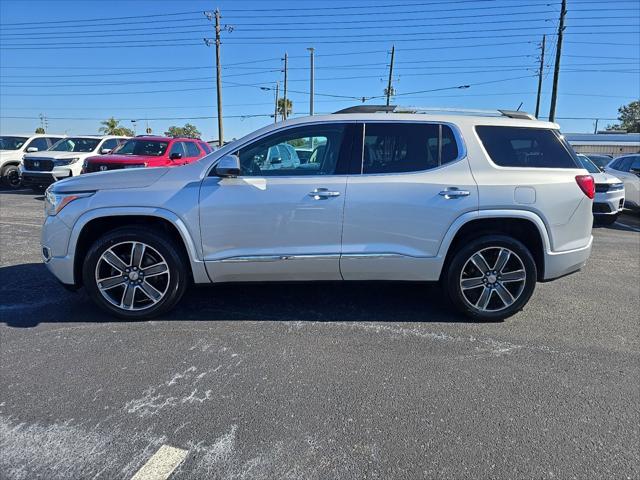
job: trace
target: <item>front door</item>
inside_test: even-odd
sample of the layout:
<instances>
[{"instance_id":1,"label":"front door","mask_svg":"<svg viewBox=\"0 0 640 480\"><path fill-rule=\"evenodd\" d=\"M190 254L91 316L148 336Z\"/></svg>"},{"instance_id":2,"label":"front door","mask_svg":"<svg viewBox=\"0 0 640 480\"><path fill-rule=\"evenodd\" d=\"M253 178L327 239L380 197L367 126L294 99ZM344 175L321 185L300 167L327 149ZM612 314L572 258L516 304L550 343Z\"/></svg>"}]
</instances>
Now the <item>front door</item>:
<instances>
[{"instance_id":1,"label":"front door","mask_svg":"<svg viewBox=\"0 0 640 480\"><path fill-rule=\"evenodd\" d=\"M350 176L348 181L344 217L341 271L345 280L433 280L438 278L441 263L436 258L442 239L453 222L459 215L478 208L478 192L466 159L463 143L457 140L452 126L435 124L403 122L369 122L364 125L364 135L361 174Z\"/></svg>"},{"instance_id":2,"label":"front door","mask_svg":"<svg viewBox=\"0 0 640 480\"><path fill-rule=\"evenodd\" d=\"M342 221L346 187L346 170L351 150L353 124L320 123L316 125L288 128L261 138L241 147L238 152L242 170L238 178L219 178L213 173L203 181L200 194L200 221L203 251L207 270L214 282L276 280L337 280L341 278L339 267ZM313 151L308 160L302 163L295 150Z\"/></svg>"}]
</instances>

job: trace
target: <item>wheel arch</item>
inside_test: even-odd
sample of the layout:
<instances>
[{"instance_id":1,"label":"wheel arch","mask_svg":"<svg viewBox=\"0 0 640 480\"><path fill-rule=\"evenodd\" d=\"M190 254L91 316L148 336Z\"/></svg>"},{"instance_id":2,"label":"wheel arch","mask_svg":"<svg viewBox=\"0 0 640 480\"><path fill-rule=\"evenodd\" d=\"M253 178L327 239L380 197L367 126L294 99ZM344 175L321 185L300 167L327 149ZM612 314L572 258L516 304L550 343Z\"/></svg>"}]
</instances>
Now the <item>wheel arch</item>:
<instances>
[{"instance_id":1,"label":"wheel arch","mask_svg":"<svg viewBox=\"0 0 640 480\"><path fill-rule=\"evenodd\" d=\"M484 235L495 234L508 235L522 242L531 252L536 264L538 281L543 279L545 270L545 255L550 249L550 243L547 229L543 221L537 214L527 211L515 211L507 210L493 211L489 210L469 213L458 218L450 228L441 244L439 256L444 257L443 268L441 274L441 279L454 253L467 241Z\"/></svg>"},{"instance_id":2,"label":"wheel arch","mask_svg":"<svg viewBox=\"0 0 640 480\"><path fill-rule=\"evenodd\" d=\"M180 252L189 263L189 270L192 280L196 283L206 283L210 281L206 273L203 262L199 260L198 250L190 232L182 220L172 212L159 209L128 209L99 209L88 212L75 223L69 243L68 254L73 255L74 261L73 267L74 281L77 286L81 285L82 279L82 266L87 252L97 238L114 229L125 226L139 226L143 228L153 228L163 231L174 241Z\"/></svg>"}]
</instances>

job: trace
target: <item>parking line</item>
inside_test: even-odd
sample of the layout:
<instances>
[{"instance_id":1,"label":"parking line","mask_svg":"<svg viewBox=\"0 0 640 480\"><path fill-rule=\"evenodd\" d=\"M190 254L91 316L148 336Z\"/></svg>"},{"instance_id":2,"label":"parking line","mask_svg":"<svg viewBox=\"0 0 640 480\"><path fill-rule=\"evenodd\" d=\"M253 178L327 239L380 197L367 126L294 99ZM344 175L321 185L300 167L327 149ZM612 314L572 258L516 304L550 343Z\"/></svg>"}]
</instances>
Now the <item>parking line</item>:
<instances>
[{"instance_id":1,"label":"parking line","mask_svg":"<svg viewBox=\"0 0 640 480\"><path fill-rule=\"evenodd\" d=\"M186 458L188 451L165 445L162 445L158 450L132 478L131 480L166 480L180 463Z\"/></svg>"},{"instance_id":2,"label":"parking line","mask_svg":"<svg viewBox=\"0 0 640 480\"><path fill-rule=\"evenodd\" d=\"M630 229L636 232L640 232L640 228L639 228L629 225L619 222L615 222L619 225Z\"/></svg>"},{"instance_id":3,"label":"parking line","mask_svg":"<svg viewBox=\"0 0 640 480\"><path fill-rule=\"evenodd\" d=\"M43 225L41 224L36 224L20 222L10 222L0 221L0 224L7 225L14 225L25 226L40 227Z\"/></svg>"}]
</instances>

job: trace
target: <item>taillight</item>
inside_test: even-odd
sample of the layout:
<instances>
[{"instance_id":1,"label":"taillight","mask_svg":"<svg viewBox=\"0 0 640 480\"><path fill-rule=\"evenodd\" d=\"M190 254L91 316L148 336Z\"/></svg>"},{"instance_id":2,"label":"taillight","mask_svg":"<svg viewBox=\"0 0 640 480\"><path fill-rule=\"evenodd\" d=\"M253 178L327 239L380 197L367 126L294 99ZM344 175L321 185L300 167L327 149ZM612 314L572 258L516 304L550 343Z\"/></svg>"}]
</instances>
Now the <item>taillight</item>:
<instances>
[{"instance_id":1,"label":"taillight","mask_svg":"<svg viewBox=\"0 0 640 480\"><path fill-rule=\"evenodd\" d=\"M591 175L579 175L574 178L580 188L589 199L593 199L595 195L595 181Z\"/></svg>"}]
</instances>

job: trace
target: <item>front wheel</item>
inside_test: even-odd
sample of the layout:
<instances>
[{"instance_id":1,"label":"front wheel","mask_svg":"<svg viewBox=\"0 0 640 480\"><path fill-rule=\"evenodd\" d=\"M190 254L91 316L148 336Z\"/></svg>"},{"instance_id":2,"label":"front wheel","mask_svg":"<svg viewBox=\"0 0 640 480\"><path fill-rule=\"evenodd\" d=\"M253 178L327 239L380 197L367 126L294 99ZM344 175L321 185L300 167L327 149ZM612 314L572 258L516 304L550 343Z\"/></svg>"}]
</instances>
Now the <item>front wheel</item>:
<instances>
[{"instance_id":1,"label":"front wheel","mask_svg":"<svg viewBox=\"0 0 640 480\"><path fill-rule=\"evenodd\" d=\"M188 278L184 260L168 236L159 231L128 227L124 227L112 231L97 240L90 249L83 267L83 281L89 295L95 303L108 312L124 319L142 319L154 317L169 310L180 300L186 289Z\"/></svg>"},{"instance_id":2,"label":"front wheel","mask_svg":"<svg viewBox=\"0 0 640 480\"><path fill-rule=\"evenodd\" d=\"M521 310L531 297L535 287L537 276L536 264L528 248L518 240L507 236L497 235L487 235L473 240L456 252L450 262L444 277L445 288L454 306L465 314L479 320L490 321L498 321L508 317Z\"/></svg>"},{"instance_id":3,"label":"front wheel","mask_svg":"<svg viewBox=\"0 0 640 480\"><path fill-rule=\"evenodd\" d=\"M2 171L2 183L7 187L14 190L21 187L22 183L19 170L17 165L10 165L5 167Z\"/></svg>"}]
</instances>

